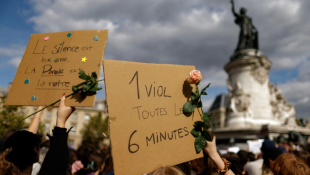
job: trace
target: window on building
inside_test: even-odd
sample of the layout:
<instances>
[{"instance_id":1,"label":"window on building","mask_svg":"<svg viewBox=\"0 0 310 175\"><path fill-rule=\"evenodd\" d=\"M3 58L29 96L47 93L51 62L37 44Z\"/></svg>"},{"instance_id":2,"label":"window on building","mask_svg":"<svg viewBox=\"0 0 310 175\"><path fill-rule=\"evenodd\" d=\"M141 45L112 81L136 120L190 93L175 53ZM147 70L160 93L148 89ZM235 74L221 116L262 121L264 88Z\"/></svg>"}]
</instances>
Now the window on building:
<instances>
[{"instance_id":1,"label":"window on building","mask_svg":"<svg viewBox=\"0 0 310 175\"><path fill-rule=\"evenodd\" d=\"M76 122L77 118L77 113L73 113L72 120L75 120Z\"/></svg>"},{"instance_id":2,"label":"window on building","mask_svg":"<svg viewBox=\"0 0 310 175\"><path fill-rule=\"evenodd\" d=\"M53 112L49 111L47 113L47 118L51 118L52 113Z\"/></svg>"},{"instance_id":3,"label":"window on building","mask_svg":"<svg viewBox=\"0 0 310 175\"><path fill-rule=\"evenodd\" d=\"M89 121L90 119L90 115L89 114L85 114L84 119L84 121Z\"/></svg>"},{"instance_id":4,"label":"window on building","mask_svg":"<svg viewBox=\"0 0 310 175\"><path fill-rule=\"evenodd\" d=\"M50 124L49 123L45 123L45 132L49 132L50 130Z\"/></svg>"}]
</instances>

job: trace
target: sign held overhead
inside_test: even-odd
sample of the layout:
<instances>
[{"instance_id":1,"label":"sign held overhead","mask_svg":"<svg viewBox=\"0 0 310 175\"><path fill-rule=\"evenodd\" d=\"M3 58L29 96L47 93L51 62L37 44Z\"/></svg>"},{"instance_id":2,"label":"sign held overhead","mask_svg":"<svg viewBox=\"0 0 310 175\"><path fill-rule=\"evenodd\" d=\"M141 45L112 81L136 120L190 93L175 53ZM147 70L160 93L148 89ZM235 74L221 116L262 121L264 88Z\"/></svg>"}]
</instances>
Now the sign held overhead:
<instances>
[{"instance_id":1,"label":"sign held overhead","mask_svg":"<svg viewBox=\"0 0 310 175\"><path fill-rule=\"evenodd\" d=\"M201 119L197 111L187 116L182 113L184 104L190 97L194 85L188 84L185 80L189 72L196 68L193 66L169 65L165 64L153 64L110 60L104 60L104 71L107 103L108 107L111 145L114 164L114 171L116 175L125 174L141 174L150 172L159 166L174 165L204 156L201 151L200 155L196 153L194 143L195 138L189 133L193 126L193 122Z\"/></svg>"},{"instance_id":2,"label":"sign held overhead","mask_svg":"<svg viewBox=\"0 0 310 175\"><path fill-rule=\"evenodd\" d=\"M88 30L84 31L74 31L51 33L33 34L31 36L9 92L5 105L47 105L59 99L63 93L69 94L72 93L72 86L79 84L84 81L80 79L78 74L82 69L87 74L91 74L91 72L95 72L99 75L106 43L108 32L108 30ZM77 93L66 100L66 105L71 106L93 106L95 98L95 95L85 97Z\"/></svg>"}]
</instances>

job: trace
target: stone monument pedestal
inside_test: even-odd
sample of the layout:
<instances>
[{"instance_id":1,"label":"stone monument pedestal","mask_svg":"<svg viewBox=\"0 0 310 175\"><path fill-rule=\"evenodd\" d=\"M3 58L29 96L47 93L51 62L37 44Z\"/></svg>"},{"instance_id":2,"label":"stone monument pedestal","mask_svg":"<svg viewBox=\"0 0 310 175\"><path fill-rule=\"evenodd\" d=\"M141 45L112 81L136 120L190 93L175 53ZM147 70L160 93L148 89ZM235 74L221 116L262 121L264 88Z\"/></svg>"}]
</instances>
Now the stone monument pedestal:
<instances>
[{"instance_id":1,"label":"stone monument pedestal","mask_svg":"<svg viewBox=\"0 0 310 175\"><path fill-rule=\"evenodd\" d=\"M235 52L231 57L231 61L223 67L229 75L228 84L228 88L230 92L230 101L228 109L227 120L227 126L231 128L250 127L258 125L264 125L268 124L273 125L279 125L282 123L273 117L272 111L272 107L270 103L269 81L268 77L271 64L267 57L263 55L261 51L254 49L245 49Z\"/></svg>"}]
</instances>

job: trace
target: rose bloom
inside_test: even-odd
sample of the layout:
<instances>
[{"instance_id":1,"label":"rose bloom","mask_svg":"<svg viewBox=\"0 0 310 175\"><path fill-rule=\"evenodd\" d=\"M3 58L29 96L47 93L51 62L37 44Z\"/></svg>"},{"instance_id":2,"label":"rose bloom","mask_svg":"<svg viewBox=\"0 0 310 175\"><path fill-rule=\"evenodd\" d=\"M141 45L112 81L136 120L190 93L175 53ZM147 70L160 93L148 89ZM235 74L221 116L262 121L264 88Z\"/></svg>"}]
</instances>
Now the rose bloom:
<instances>
[{"instance_id":1,"label":"rose bloom","mask_svg":"<svg viewBox=\"0 0 310 175\"><path fill-rule=\"evenodd\" d=\"M186 80L187 80L188 83L193 84L198 84L202 78L202 76L203 76L199 70L192 70Z\"/></svg>"}]
</instances>

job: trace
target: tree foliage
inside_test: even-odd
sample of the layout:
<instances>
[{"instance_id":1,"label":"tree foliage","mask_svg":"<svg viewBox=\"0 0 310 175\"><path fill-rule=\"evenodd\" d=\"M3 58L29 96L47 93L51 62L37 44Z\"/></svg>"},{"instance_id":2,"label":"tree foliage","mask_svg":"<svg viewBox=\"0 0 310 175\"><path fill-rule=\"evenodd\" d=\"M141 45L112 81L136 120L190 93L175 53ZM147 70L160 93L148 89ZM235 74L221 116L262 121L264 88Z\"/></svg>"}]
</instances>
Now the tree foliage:
<instances>
[{"instance_id":1,"label":"tree foliage","mask_svg":"<svg viewBox=\"0 0 310 175\"><path fill-rule=\"evenodd\" d=\"M100 111L98 114L98 115L91 117L89 121L81 131L81 133L84 141L85 140L90 141L97 147L99 146L100 142L102 142L103 141L105 137L103 134L103 133L107 135L108 137L108 117L107 117L104 119L102 119L102 115Z\"/></svg>"},{"instance_id":2,"label":"tree foliage","mask_svg":"<svg viewBox=\"0 0 310 175\"><path fill-rule=\"evenodd\" d=\"M21 129L21 128L26 126L26 124L24 121L20 122L18 121L20 120L24 117L23 116L17 113L18 107L19 106L3 106L5 98L6 97L2 97L1 99L0 116L0 121L1 125L0 130L0 138L3 138L3 135L10 129L17 129L15 130Z\"/></svg>"}]
</instances>

